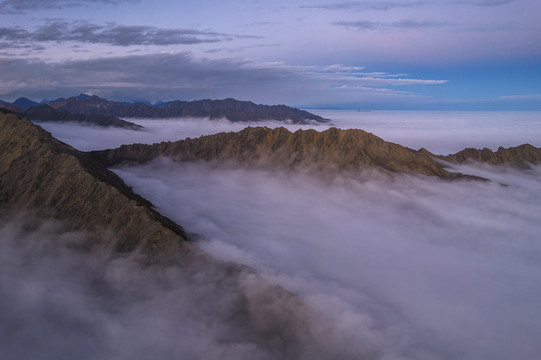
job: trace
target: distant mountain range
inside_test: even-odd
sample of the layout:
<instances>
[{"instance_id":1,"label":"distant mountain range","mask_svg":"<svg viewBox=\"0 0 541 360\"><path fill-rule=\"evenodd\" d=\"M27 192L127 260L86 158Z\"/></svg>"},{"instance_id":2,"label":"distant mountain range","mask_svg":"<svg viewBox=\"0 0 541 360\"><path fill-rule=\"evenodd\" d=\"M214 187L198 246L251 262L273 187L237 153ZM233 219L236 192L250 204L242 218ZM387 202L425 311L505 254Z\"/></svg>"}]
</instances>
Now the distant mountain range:
<instances>
[{"instance_id":1,"label":"distant mountain range","mask_svg":"<svg viewBox=\"0 0 541 360\"><path fill-rule=\"evenodd\" d=\"M273 120L298 124L321 123L326 123L330 121L306 111L282 105L259 105L249 101L241 101L229 98L222 100L211 100L159 102L153 105L141 102L135 103L116 102L98 97L82 94L78 96L39 103L26 98L20 98L11 103L0 101L1 107L33 120L44 121L72 121L93 124L103 126L112 126L136 129L140 126L118 118L143 118L156 119L179 118L194 118L227 119L234 122L245 122Z\"/></svg>"}]
</instances>

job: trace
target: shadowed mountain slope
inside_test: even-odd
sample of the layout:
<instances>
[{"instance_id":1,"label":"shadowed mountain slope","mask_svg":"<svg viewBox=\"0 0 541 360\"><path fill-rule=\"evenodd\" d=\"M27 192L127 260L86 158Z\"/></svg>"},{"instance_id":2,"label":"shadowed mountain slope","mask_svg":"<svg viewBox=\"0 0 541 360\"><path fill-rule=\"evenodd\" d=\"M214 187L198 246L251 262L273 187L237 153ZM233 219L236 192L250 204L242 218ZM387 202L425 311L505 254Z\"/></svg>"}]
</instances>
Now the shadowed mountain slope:
<instances>
[{"instance_id":1,"label":"shadowed mountain slope","mask_svg":"<svg viewBox=\"0 0 541 360\"><path fill-rule=\"evenodd\" d=\"M30 108L20 115L27 117L32 120L48 122L76 122L82 124L93 125L107 127L109 126L134 130L141 130L143 127L134 123L123 120L113 116L94 114L74 114L56 110L48 105L43 105Z\"/></svg>"},{"instance_id":2,"label":"shadowed mountain slope","mask_svg":"<svg viewBox=\"0 0 541 360\"><path fill-rule=\"evenodd\" d=\"M360 171L372 168L393 172L422 174L447 179L463 177L462 174L450 173L429 156L397 144L387 142L372 134L357 129L341 130L333 128L320 132L313 130L299 130L293 133L284 128L271 129L264 127L250 127L236 133L222 133L191 139L148 145L137 144L121 146L117 149L93 152L93 156L100 159L110 166L126 161L145 162L160 156L167 156L179 161L204 161L235 162L252 166L272 166L284 168L306 168L327 171Z\"/></svg>"},{"instance_id":3,"label":"shadowed mountain slope","mask_svg":"<svg viewBox=\"0 0 541 360\"><path fill-rule=\"evenodd\" d=\"M231 98L222 100L174 101L152 106L142 103L129 104L102 99L97 96L83 97L79 96L50 102L49 105L55 109L73 114L102 115L130 118L179 118L188 117L217 119L225 118L231 121L258 121L267 120L290 121L294 123L303 124L313 122L328 122L328 120L306 111L282 105L258 105L249 101L239 101Z\"/></svg>"},{"instance_id":4,"label":"shadowed mountain slope","mask_svg":"<svg viewBox=\"0 0 541 360\"><path fill-rule=\"evenodd\" d=\"M2 110L0 118L0 207L5 209L38 210L50 211L55 218L66 220L71 227L78 230L112 229L118 239L116 250L123 252L139 249L150 254L168 250L177 251L183 246L185 238L183 229L151 208L151 203L136 194L115 174L109 171L85 154L55 139L47 132L27 120Z\"/></svg>"},{"instance_id":5,"label":"shadowed mountain slope","mask_svg":"<svg viewBox=\"0 0 541 360\"><path fill-rule=\"evenodd\" d=\"M20 106L1 101L0 102L0 109L4 109L14 113L22 117L25 117L33 121L56 122L74 122L85 125L91 125L107 127L109 126L135 130L141 130L143 127L134 123L117 118L118 117L95 114L85 114L71 113L57 110L45 104L43 105L33 103L38 105L23 108Z\"/></svg>"},{"instance_id":6,"label":"shadowed mountain slope","mask_svg":"<svg viewBox=\"0 0 541 360\"><path fill-rule=\"evenodd\" d=\"M25 97L21 97L17 99L11 104L22 108L25 110L29 109L30 107L39 106L40 104Z\"/></svg>"}]
</instances>

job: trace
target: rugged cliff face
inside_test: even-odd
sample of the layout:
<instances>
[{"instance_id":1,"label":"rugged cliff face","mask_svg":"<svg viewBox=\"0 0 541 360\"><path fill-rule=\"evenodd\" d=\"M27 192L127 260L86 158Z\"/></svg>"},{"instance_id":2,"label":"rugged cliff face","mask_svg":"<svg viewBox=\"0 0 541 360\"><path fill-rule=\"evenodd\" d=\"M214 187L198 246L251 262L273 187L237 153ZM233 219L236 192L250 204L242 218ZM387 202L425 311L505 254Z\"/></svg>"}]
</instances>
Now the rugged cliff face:
<instances>
[{"instance_id":1,"label":"rugged cliff face","mask_svg":"<svg viewBox=\"0 0 541 360\"><path fill-rule=\"evenodd\" d=\"M247 128L237 133L223 133L192 139L148 145L137 144L124 145L117 149L94 152L93 156L102 160L109 166L125 161L144 162L159 156L167 156L179 161L204 161L235 162L252 166L272 166L289 169L296 168L303 168L327 171L347 171L354 172L372 168L401 173L413 173L439 177L445 179L461 177L464 175L448 172L429 156L397 144L389 143L374 135L358 129L342 130L333 128L320 132L313 130L299 130L293 133L284 128L271 129L262 127Z\"/></svg>"},{"instance_id":2,"label":"rugged cliff face","mask_svg":"<svg viewBox=\"0 0 541 360\"><path fill-rule=\"evenodd\" d=\"M150 202L135 194L120 178L86 155L55 139L47 132L27 120L6 112L0 112L0 207L6 209L37 210L50 212L53 217L64 220L73 229L95 230L108 228L113 231L117 239L116 251L127 252L139 249L146 254L155 254L169 251L178 252L185 247L185 236L182 228L152 209Z\"/></svg>"}]
</instances>

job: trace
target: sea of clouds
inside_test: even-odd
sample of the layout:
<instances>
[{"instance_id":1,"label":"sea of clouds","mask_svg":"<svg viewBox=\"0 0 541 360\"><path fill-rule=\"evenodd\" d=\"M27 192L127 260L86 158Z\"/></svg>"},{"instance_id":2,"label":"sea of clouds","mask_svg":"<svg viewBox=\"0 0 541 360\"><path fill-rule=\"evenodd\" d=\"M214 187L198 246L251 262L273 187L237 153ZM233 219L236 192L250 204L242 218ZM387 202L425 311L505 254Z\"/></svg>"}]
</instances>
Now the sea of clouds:
<instances>
[{"instance_id":1,"label":"sea of clouds","mask_svg":"<svg viewBox=\"0 0 541 360\"><path fill-rule=\"evenodd\" d=\"M321 132L332 125L342 129L359 128L372 133L386 140L416 149L423 147L436 154L444 155L457 152L466 147L489 148L496 151L499 146L509 147L529 143L540 148L541 130L541 112L461 112L407 111L372 111L368 112L346 111L313 111L319 115L331 120L331 124L309 125L297 125L274 121L244 123L225 120L191 119L172 119L164 120L126 119L146 127L140 131L116 128L105 128L88 126L82 127L74 123L56 123L42 122L38 124L50 132L56 137L83 151L118 147L123 144L173 141L189 137L197 137L225 131L238 131L248 126L262 126L275 127L284 126L290 130L313 128Z\"/></svg>"},{"instance_id":2,"label":"sea of clouds","mask_svg":"<svg viewBox=\"0 0 541 360\"><path fill-rule=\"evenodd\" d=\"M484 166L459 166L457 170L492 178L492 183L462 181L450 182L412 176L387 177L372 173L362 178L339 178L323 180L304 174L281 173L257 170L213 168L203 164L179 164L167 159L159 159L147 165L114 170L136 191L148 198L166 215L205 237L198 245L217 257L252 266L273 282L304 296L343 322L362 320L366 328L353 327L351 335L354 342L374 341L371 346L380 347L381 358L428 359L527 359L535 357L541 350L538 340L541 321L541 244L541 166L525 171Z\"/></svg>"},{"instance_id":3,"label":"sea of clouds","mask_svg":"<svg viewBox=\"0 0 541 360\"><path fill-rule=\"evenodd\" d=\"M324 344L329 353L317 352L321 358L332 358L333 349L352 357L378 359L534 359L541 351L538 335L541 330L541 166L525 170L479 164L452 165L453 170L489 178L492 182L446 181L412 175L387 176L373 171L360 176L319 177L313 174L209 166L205 164L182 164L161 157L148 164L114 169L135 191L152 201L160 212L202 237L195 244L218 258L249 265L270 281L300 295L314 323L325 324L315 328L306 346ZM5 223L0 231L34 246L18 248L17 242L3 242L0 284L10 295L1 299L0 306L9 321L2 324L18 324L20 339L45 339L54 356L78 349L88 349L88 354L121 354L116 358L143 358L157 348L161 357L175 358L184 353L197 358L205 348L209 358L278 358L285 353L271 347L236 346L220 341L229 330L243 327L213 307L228 301L229 296L214 292L214 286L187 286L185 279L157 288L152 284L161 271L131 270L106 278L113 295L97 295L92 289L96 281L77 255L40 252L41 239L54 238L60 232L35 231L25 236L19 221ZM539 113L430 113L413 116L411 112L320 112L340 128L359 127L396 143L446 154L467 146L482 147L514 146L527 142L540 147ZM84 150L112 147L131 142L153 142L242 129L247 124L193 120L140 120L147 130L140 132L118 129L85 128L66 124L43 124L56 137ZM10 341L11 349L32 352L16 341ZM90 269L116 267L99 262L88 265ZM50 334L65 334L73 348ZM0 327L4 339L11 327ZM182 274L173 271L173 278L184 279Z\"/></svg>"}]
</instances>

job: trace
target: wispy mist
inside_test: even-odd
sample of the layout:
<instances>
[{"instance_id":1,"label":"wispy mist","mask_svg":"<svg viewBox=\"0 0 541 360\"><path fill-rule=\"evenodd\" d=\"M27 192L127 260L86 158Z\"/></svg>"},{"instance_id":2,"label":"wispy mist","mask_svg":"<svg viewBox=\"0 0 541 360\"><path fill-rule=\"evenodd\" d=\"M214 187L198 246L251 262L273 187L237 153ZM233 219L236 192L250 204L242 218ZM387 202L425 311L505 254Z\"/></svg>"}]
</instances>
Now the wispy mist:
<instances>
[{"instance_id":1,"label":"wispy mist","mask_svg":"<svg viewBox=\"0 0 541 360\"><path fill-rule=\"evenodd\" d=\"M372 111L368 112L346 111L313 111L319 115L332 119L336 126L342 128L358 128L371 132L387 141L397 143L414 149L418 149L423 147L436 154L445 155L457 152L467 147L483 148L487 147L495 151L499 146L508 147L529 143L541 148L541 112L527 111L520 112L444 111Z\"/></svg>"},{"instance_id":2,"label":"wispy mist","mask_svg":"<svg viewBox=\"0 0 541 360\"><path fill-rule=\"evenodd\" d=\"M83 254L68 244L87 235L68 233L48 222L29 231L22 219L1 225L0 259L1 305L0 346L21 358L43 357L52 358L79 351L82 358L110 357L135 359L148 357L226 359L322 358L416 359L531 359L541 352L539 343L541 296L541 167L522 170L478 164L452 165L453 170L492 179L490 183L461 181L449 182L414 176L390 177L371 171L358 178L347 176L317 178L313 174L272 172L223 166L217 169L203 164L179 164L163 158L143 166L116 168L116 172L137 192L151 200L162 213L203 238L196 244L220 259L253 266L269 281L300 295L303 305L281 301L274 313L293 321L276 332L252 331L274 319L255 305L256 322L237 315L250 307L238 294L267 299L260 290L261 281L249 276L225 289L220 285L221 271L216 269L200 274L186 274L176 267L142 269L129 259L108 259L109 254ZM538 113L469 113L457 118L457 113L371 112L319 112L340 128L362 128L390 141L445 154L469 146L494 148L538 141L541 131L536 121ZM149 143L241 129L249 124L194 119L184 120L135 120L146 127L145 131L87 127L71 124L42 123L54 135L82 150L109 148L132 142ZM272 128L284 124L263 122ZM69 243L58 248L57 241ZM300 126L288 125L291 131Z\"/></svg>"},{"instance_id":3,"label":"wispy mist","mask_svg":"<svg viewBox=\"0 0 541 360\"><path fill-rule=\"evenodd\" d=\"M256 359L357 359L361 356L372 356L377 350L368 337L364 343L351 343L350 330L363 331L370 324L355 316L344 323L335 319L320 300L313 304L264 281L248 269L237 273L225 272L222 264L210 262L194 273L179 265L141 265L136 256L119 257L105 247L88 248L90 234L66 231L61 223L29 215L4 214L0 221L0 346L2 359L62 359L67 358L88 359Z\"/></svg>"},{"instance_id":4,"label":"wispy mist","mask_svg":"<svg viewBox=\"0 0 541 360\"><path fill-rule=\"evenodd\" d=\"M375 358L430 359L533 359L541 350L537 337L541 328L541 244L538 237L541 232L541 168L537 167L527 172L495 167L467 165L456 169L495 179L490 183L461 181L449 182L409 176L390 178L374 173L359 179L344 177L324 181L307 175L238 169L214 168L200 164L178 164L166 159L159 159L148 165L115 170L129 185L156 204L162 213L205 237L198 245L218 257L250 265L264 274L268 279L304 296L343 324L364 324L362 330L355 325L350 328L351 344L364 343L377 349Z\"/></svg>"},{"instance_id":5,"label":"wispy mist","mask_svg":"<svg viewBox=\"0 0 541 360\"><path fill-rule=\"evenodd\" d=\"M57 138L83 151L98 150L117 147L123 144L142 143L150 144L165 141L175 141L190 137L194 138L204 135L208 135L222 132L239 131L248 126L261 126L276 127L283 126L293 131L300 129L314 128L323 130L327 129L329 125L298 125L275 121L254 122L250 123L240 122L234 122L224 119L217 120L188 118L184 119L150 120L140 119L126 119L129 121L144 126L143 130L136 131L127 129L109 127L85 126L73 123L38 122L37 124L53 134Z\"/></svg>"},{"instance_id":6,"label":"wispy mist","mask_svg":"<svg viewBox=\"0 0 541 360\"><path fill-rule=\"evenodd\" d=\"M537 147L541 147L541 112L446 112L416 111L374 111L368 112L346 111L325 111L319 110L312 112L332 120L332 125L343 129L358 128L371 132L387 141L394 142L414 149L425 148L434 153L444 155L457 152L467 147L481 148L486 147L496 150L500 146L508 147L529 143ZM117 147L123 144L136 143L149 143L179 140L188 137L197 137L225 131L239 131L248 126L262 126L275 127L284 126L290 130L313 128L319 131L325 130L330 126L325 124L315 125L297 125L274 121L267 121L247 123L231 122L227 120L185 119L155 120L127 119L144 126L146 130L138 131L123 129L82 126L72 123L38 123L44 128L60 139L81 150L98 150Z\"/></svg>"}]
</instances>

